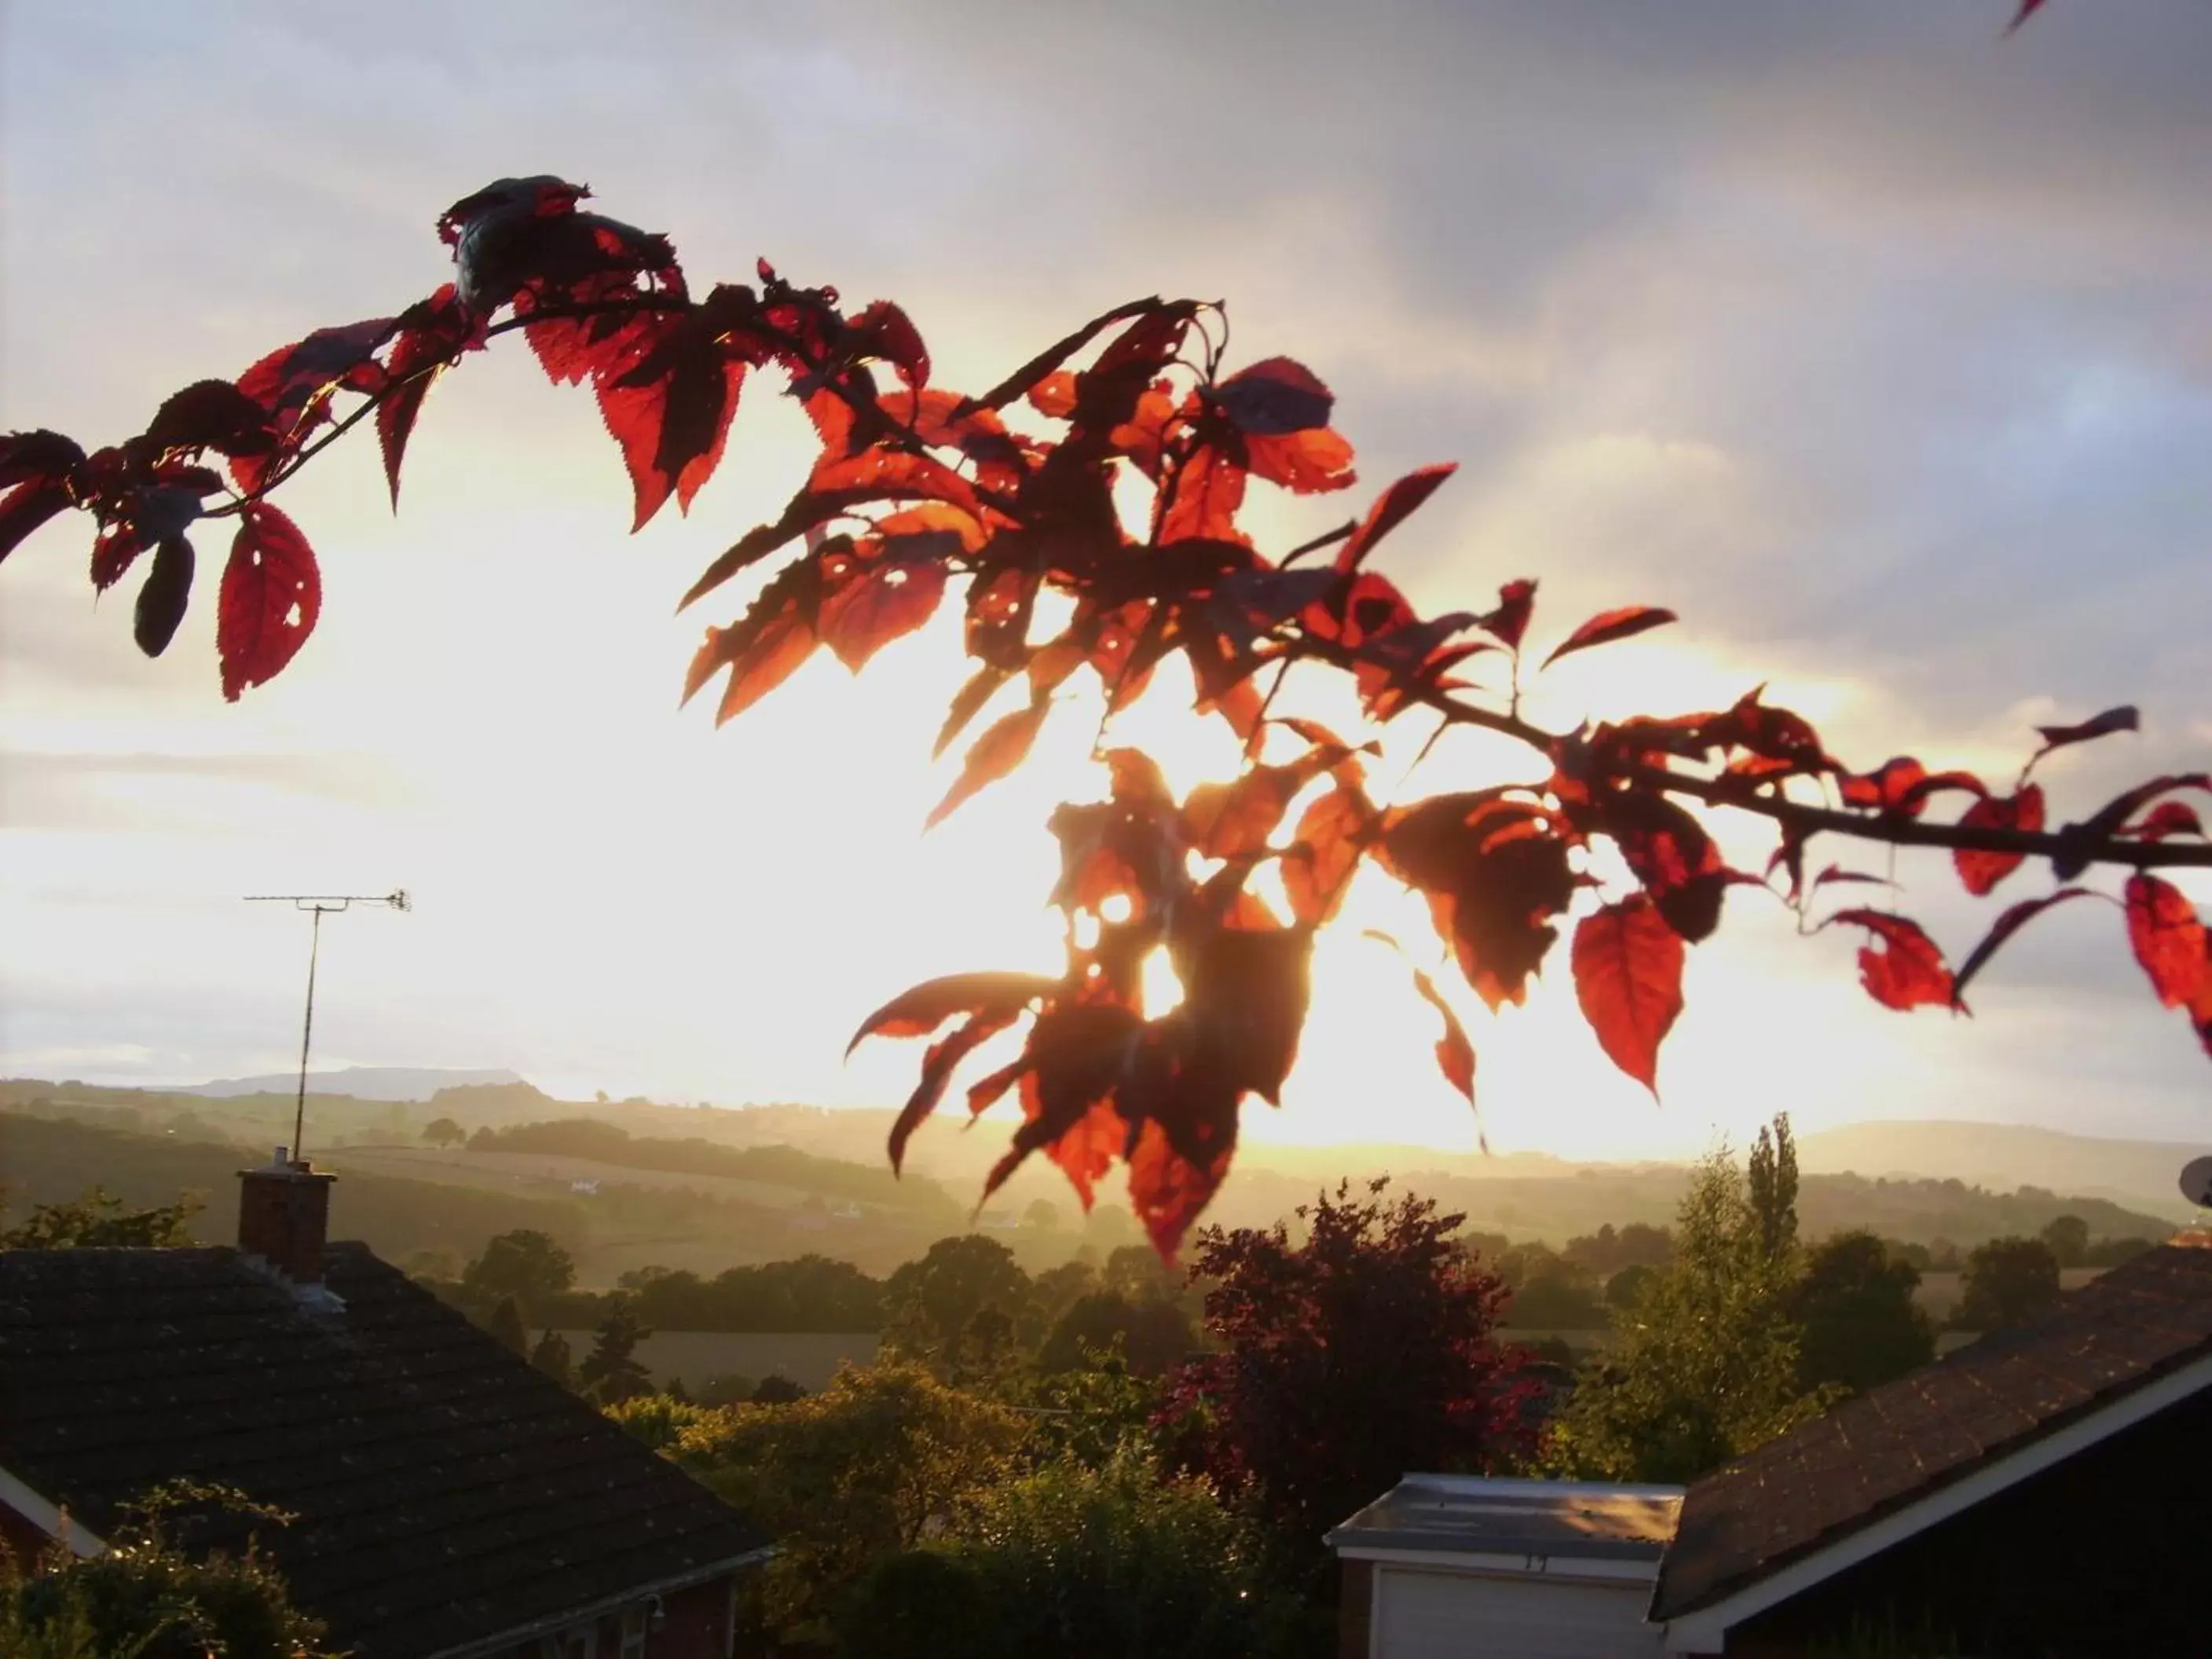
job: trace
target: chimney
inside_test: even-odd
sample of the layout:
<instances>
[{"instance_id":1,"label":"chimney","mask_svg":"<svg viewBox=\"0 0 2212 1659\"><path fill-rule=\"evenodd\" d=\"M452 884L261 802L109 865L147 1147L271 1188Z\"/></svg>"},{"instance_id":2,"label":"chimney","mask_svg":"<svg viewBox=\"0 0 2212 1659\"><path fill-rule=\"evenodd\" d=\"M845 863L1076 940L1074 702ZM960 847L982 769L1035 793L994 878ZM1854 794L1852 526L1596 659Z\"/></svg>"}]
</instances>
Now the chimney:
<instances>
[{"instance_id":1,"label":"chimney","mask_svg":"<svg viewBox=\"0 0 2212 1659\"><path fill-rule=\"evenodd\" d=\"M238 1249L296 1288L320 1286L327 1231L330 1188L336 1176L314 1171L304 1162L288 1159L288 1147L277 1146L270 1165L240 1171Z\"/></svg>"}]
</instances>

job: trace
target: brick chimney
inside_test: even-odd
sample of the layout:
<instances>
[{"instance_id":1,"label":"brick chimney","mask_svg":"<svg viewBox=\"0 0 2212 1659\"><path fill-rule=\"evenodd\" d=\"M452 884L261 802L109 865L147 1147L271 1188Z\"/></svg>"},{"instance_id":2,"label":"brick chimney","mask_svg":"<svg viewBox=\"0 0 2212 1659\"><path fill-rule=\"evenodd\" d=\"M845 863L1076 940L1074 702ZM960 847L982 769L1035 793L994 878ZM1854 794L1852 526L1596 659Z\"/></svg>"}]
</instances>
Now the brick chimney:
<instances>
[{"instance_id":1,"label":"brick chimney","mask_svg":"<svg viewBox=\"0 0 2212 1659\"><path fill-rule=\"evenodd\" d=\"M288 1159L288 1148L278 1146L270 1166L241 1170L237 1248L296 1287L319 1286L321 1282L328 1223L329 1194L335 1176L313 1171L306 1163Z\"/></svg>"}]
</instances>

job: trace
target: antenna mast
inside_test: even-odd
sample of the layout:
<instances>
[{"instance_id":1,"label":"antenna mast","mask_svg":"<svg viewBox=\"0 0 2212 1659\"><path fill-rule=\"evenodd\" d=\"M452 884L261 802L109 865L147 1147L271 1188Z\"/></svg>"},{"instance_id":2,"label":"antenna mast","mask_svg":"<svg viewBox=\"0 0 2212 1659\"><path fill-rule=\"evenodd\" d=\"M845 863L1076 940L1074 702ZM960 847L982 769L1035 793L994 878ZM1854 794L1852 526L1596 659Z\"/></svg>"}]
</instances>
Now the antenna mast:
<instances>
[{"instance_id":1,"label":"antenna mast","mask_svg":"<svg viewBox=\"0 0 2212 1659\"><path fill-rule=\"evenodd\" d=\"M295 1167L307 1167L301 1147L304 1128L304 1106L311 1042L316 969L319 956L320 921L325 914L344 912L356 904L386 906L404 913L411 909L411 900L404 888L382 896L277 895L246 896L246 902L286 902L312 915L310 962L307 980L294 1135L289 1158Z\"/></svg>"}]
</instances>

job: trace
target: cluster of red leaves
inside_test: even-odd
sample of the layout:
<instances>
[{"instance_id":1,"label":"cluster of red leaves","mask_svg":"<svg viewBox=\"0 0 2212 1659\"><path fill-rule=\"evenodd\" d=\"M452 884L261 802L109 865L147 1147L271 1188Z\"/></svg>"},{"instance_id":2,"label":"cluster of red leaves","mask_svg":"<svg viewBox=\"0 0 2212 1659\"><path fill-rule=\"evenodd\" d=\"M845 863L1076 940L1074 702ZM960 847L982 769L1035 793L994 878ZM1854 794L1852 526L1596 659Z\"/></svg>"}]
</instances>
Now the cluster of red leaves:
<instances>
[{"instance_id":1,"label":"cluster of red leaves","mask_svg":"<svg viewBox=\"0 0 2212 1659\"><path fill-rule=\"evenodd\" d=\"M2181 796L2212 787L2204 774L2152 779L2075 823L2048 830L2037 763L2054 750L2135 728L2125 708L2054 728L2008 791L1905 757L1856 771L1829 754L1817 731L1754 691L1726 709L1545 732L1518 714L1537 585L1506 581L1486 610L1424 617L1372 556L1452 475L1425 466L1389 484L1361 518L1271 557L1239 525L1253 480L1303 495L1340 491L1357 482L1333 395L1311 369L1276 356L1229 373L1213 327L1218 307L1142 299L1102 315L976 397L931 383L930 357L896 307L879 301L848 318L833 289L799 289L758 266L758 285L720 285L694 299L668 240L580 209L584 189L552 178L504 179L455 204L439 221L455 279L392 317L319 331L253 364L235 383L209 380L170 398L145 433L89 454L46 431L0 438L0 556L61 510L93 515L96 585L111 586L151 548L137 633L149 653L164 648L185 612L194 556L185 531L199 519L239 520L222 585L217 641L226 696L270 678L314 627L320 576L298 529L264 498L356 422L374 416L394 501L410 432L435 378L500 332L521 331L550 377L590 387L631 480L641 526L672 495L685 509L714 471L748 372L773 367L811 419L822 448L802 485L775 519L740 537L684 599L690 605L771 558L781 560L739 617L708 629L685 695L721 680L718 719L729 719L787 680L819 647L855 671L954 599L974 665L939 738L941 753L996 702L932 823L1019 766L1057 702L1086 689L1114 715L1180 657L1198 708L1226 720L1245 745L1245 769L1175 799L1151 761L1130 749L1106 754L1113 787L1106 800L1063 806L1051 822L1064 856L1055 902L1067 914L1069 953L1060 976L966 974L916 987L864 1023L860 1036L933 1036L890 1149L894 1164L955 1073L988 1041L1019 1036L1018 1053L967 1090L971 1112L1013 1093L1024 1112L986 1194L1032 1152L1044 1152L1088 1202L1115 1161L1127 1164L1133 1201L1161 1251L1172 1252L1228 1170L1246 1097L1276 1099L1300 1042L1314 933L1335 915L1364 864L1425 902L1438 940L1469 988L1493 1011L1522 1001L1571 922L1573 981L1603 1052L1655 1092L1660 1048L1682 1008L1686 949L1717 928L1729 888L1746 884L1781 897L1812 932L1838 923L1865 931L1861 978L1874 998L1896 1009L1964 1007L1963 992L1981 968L2028 920L2091 889L2069 884L2021 902L2000 918L1956 970L1917 922L1887 908L1814 907L1832 886L1875 879L1832 865L1808 879L1804 852L1815 834L1949 848L1960 884L1979 897L2010 878L2032 855L2071 884L2094 861L2134 865L2121 906L2156 995L2185 1011L2212 1049L2212 969L2192 908L2149 865L2205 862L2203 823ZM1300 664L1348 673L1377 729L1413 712L1524 744L1538 774L1516 785L1378 805L1364 775L1369 743L1268 716L1285 676ZM1725 805L1769 817L1782 840L1763 879L1730 867L1701 818L1686 804ZM1650 605L1601 611L1577 625L1533 665L1632 637L1674 619ZM1473 1101L1476 1053L1451 1003L1424 971L1413 988L1441 1013L1437 1063ZM1146 1009L1144 963L1164 951L1183 988L1174 1008ZM1279 872L1286 915L1249 885L1263 865Z\"/></svg>"}]
</instances>

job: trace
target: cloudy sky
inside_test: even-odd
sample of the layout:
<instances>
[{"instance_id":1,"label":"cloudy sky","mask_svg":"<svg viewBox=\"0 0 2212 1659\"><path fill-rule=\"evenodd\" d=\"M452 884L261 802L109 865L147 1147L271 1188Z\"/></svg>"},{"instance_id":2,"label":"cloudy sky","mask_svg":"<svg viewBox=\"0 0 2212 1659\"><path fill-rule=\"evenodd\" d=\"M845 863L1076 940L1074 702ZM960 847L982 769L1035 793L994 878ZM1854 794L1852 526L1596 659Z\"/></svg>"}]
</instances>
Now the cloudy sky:
<instances>
[{"instance_id":1,"label":"cloudy sky","mask_svg":"<svg viewBox=\"0 0 2212 1659\"><path fill-rule=\"evenodd\" d=\"M2138 702L2145 729L2047 768L2062 817L2149 771L2204 765L2212 741L2212 13L2200 0L2061 0L2002 42L2009 0L1529 0L1413 6L677 6L16 3L0 12L0 428L48 424L99 442L135 432L168 389L245 365L313 326L393 312L444 278L437 211L495 176L550 172L590 183L605 211L674 236L698 283L771 258L795 278L901 300L929 337L944 382L980 386L1091 313L1151 291L1229 298L1242 354L1293 353L1331 380L1368 484L1443 458L1463 469L1383 559L1425 606L1477 603L1510 575L1540 577L1540 637L1610 603L1668 605L1684 625L1557 672L1540 716L1710 706L1764 680L1861 764L1900 751L2006 775L2039 721ZM842 1064L844 1034L886 994L934 971L1051 963L1049 803L1096 788L1076 739L924 838L919 822L947 780L927 750L959 665L942 630L901 642L860 681L823 661L723 731L676 696L702 619L672 607L706 559L787 495L809 448L789 404L756 394L695 510L628 538L629 489L586 396L551 390L514 349L471 361L427 406L395 520L370 445L332 453L285 496L324 561L324 621L285 676L227 707L214 670L211 556L192 615L158 663L131 645L128 589L94 603L80 522L42 532L0 574L0 1074L171 1082L282 1068L294 1058L305 925L242 894L412 888L416 913L349 915L328 928L317 1030L321 1063L514 1066L552 1088L687 1100L894 1101L918 1055L891 1044ZM1582 1034L1562 963L1525 1011L1472 1018L1492 1142L1604 1157L1683 1152L1788 1105L1805 1126L1879 1115L2011 1119L2093 1133L2199 1139L2212 1128L2212 1069L2149 998L2104 906L2057 911L1984 980L1973 1020L1887 1015L1863 998L1841 930L1808 941L1741 895L1722 935L1697 953L1655 1107ZM1276 1133L1468 1144L1471 1126L1426 1060L1433 1024L1378 946L1325 948L1314 1025ZM1902 860L1908 902L1957 954L1979 929L1940 864ZM1285 540L1341 518L1341 503L1278 503L1255 523Z\"/></svg>"}]
</instances>

